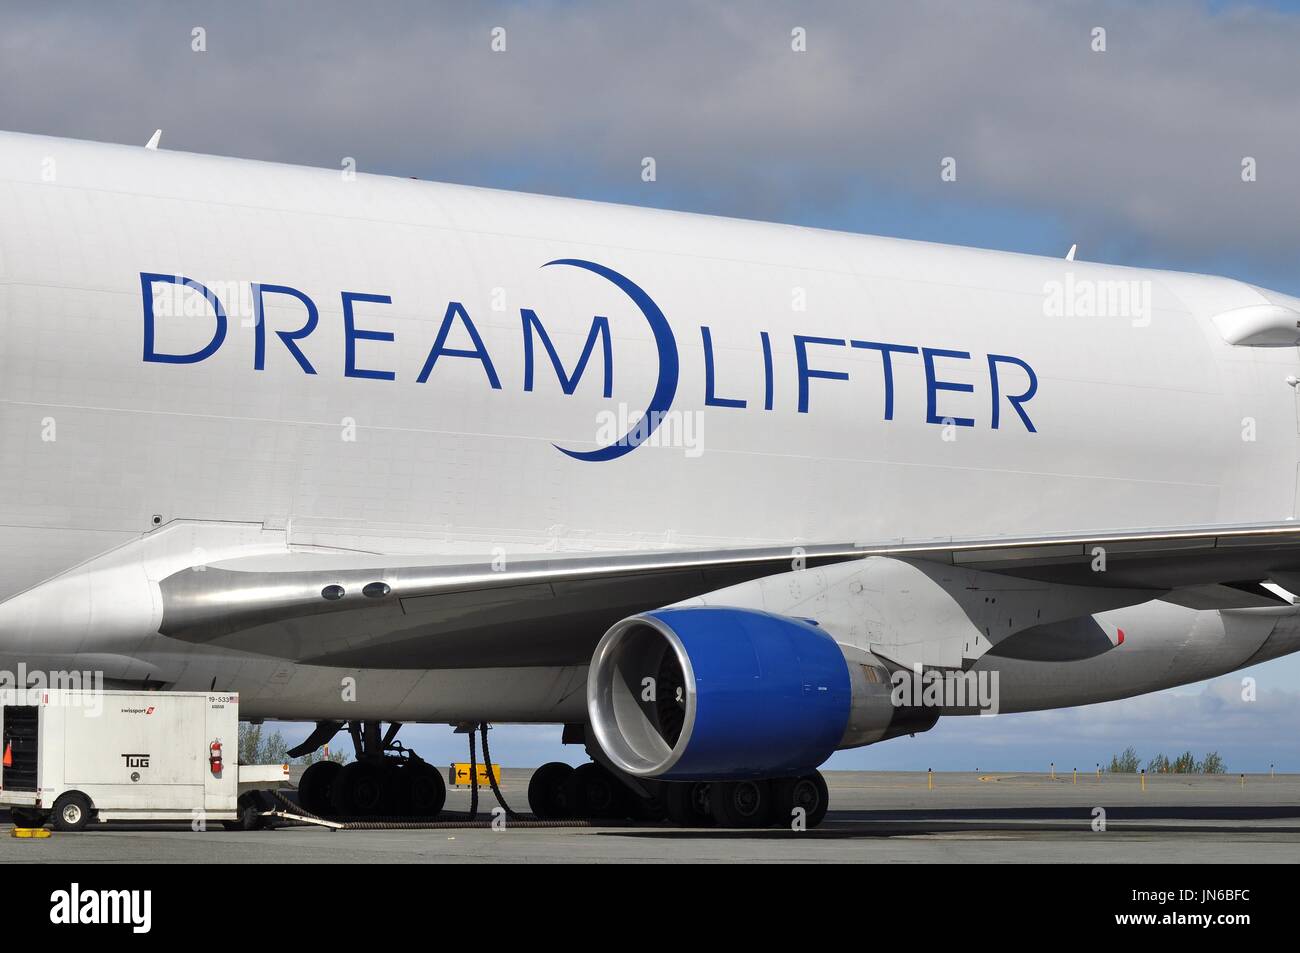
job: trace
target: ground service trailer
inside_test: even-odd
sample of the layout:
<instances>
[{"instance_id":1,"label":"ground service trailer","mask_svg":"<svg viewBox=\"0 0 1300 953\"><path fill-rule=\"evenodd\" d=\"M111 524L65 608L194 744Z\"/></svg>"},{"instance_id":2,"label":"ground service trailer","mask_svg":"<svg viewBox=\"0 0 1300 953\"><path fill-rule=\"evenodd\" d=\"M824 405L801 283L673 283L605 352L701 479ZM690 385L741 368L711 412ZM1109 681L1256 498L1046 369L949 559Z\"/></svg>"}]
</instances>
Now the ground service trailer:
<instances>
[{"instance_id":1,"label":"ground service trailer","mask_svg":"<svg viewBox=\"0 0 1300 953\"><path fill-rule=\"evenodd\" d=\"M239 820L238 694L192 692L75 691L60 689L10 691L0 710L0 740L4 751L0 772L0 806L8 806L18 826L35 826L51 819L57 830L82 830L91 821L166 820L207 823Z\"/></svg>"}]
</instances>

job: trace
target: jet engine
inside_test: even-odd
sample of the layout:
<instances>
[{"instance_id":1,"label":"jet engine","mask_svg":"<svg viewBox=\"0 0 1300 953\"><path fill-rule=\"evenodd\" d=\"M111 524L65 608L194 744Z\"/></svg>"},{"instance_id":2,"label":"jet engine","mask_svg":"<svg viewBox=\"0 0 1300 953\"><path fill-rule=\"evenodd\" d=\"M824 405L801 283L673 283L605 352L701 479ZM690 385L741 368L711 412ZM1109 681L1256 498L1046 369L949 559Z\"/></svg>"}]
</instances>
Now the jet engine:
<instances>
[{"instance_id":1,"label":"jet engine","mask_svg":"<svg viewBox=\"0 0 1300 953\"><path fill-rule=\"evenodd\" d=\"M598 644L588 673L587 698L589 723L602 750L617 768L636 777L678 781L796 776L812 771L836 749L867 744L904 733L927 730L938 717L934 711L893 706L888 668L871 653L841 646L815 623L752 609L715 606L686 606L637 614L615 624Z\"/></svg>"}]
</instances>

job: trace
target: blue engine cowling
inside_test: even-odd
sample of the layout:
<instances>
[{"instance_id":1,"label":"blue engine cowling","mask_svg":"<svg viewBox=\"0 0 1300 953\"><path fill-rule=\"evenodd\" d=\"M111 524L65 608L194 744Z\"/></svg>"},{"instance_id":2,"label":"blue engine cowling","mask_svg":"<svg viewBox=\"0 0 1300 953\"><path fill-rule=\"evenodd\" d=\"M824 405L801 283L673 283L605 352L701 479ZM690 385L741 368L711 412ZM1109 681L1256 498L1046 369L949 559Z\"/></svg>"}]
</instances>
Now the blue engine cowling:
<instances>
[{"instance_id":1,"label":"blue engine cowling","mask_svg":"<svg viewBox=\"0 0 1300 953\"><path fill-rule=\"evenodd\" d=\"M663 609L630 617L613 626L598 645L589 670L587 692L589 722L603 751L619 769L638 777L680 781L797 775L816 769L841 743L854 701L849 666L838 644L815 624L750 609L698 606Z\"/></svg>"}]
</instances>

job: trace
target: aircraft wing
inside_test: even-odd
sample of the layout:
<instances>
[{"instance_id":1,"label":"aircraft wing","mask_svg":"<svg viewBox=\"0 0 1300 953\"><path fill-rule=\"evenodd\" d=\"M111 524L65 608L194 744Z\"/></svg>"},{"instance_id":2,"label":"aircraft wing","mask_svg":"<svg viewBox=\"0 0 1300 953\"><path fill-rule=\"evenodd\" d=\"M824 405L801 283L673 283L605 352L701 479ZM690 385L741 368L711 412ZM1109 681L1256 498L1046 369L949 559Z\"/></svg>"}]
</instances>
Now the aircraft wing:
<instances>
[{"instance_id":1,"label":"aircraft wing","mask_svg":"<svg viewBox=\"0 0 1300 953\"><path fill-rule=\"evenodd\" d=\"M1300 522L1276 524L1227 525L1017 538L1003 537L859 546L860 554L913 558L1052 583L1168 591L1163 599L1196 608L1215 609L1287 604L1260 584L1268 580L1289 591L1300 592Z\"/></svg>"},{"instance_id":2,"label":"aircraft wing","mask_svg":"<svg viewBox=\"0 0 1300 953\"><path fill-rule=\"evenodd\" d=\"M471 668L586 664L602 633L618 619L759 577L873 556L922 560L1053 583L1134 590L1134 603L1147 601L1156 590L1165 600L1200 609L1235 609L1288 604L1259 584L1269 580L1289 591L1300 591L1300 524L1220 526L1050 536L697 551L663 551L518 560L496 570L488 564L412 565L366 556L353 561L296 553L231 559L162 579L162 635L311 664L387 668Z\"/></svg>"},{"instance_id":3,"label":"aircraft wing","mask_svg":"<svg viewBox=\"0 0 1300 953\"><path fill-rule=\"evenodd\" d=\"M860 557L854 546L760 548L720 551L661 551L512 561L496 570L487 562L457 565L405 565L359 556L355 566L340 565L338 556L319 557L300 553L232 559L175 573L160 582L163 607L160 634L185 641L211 644L312 664L385 668L463 668L586 664L605 629L624 617L756 578ZM333 568L313 568L314 563L329 563Z\"/></svg>"}]
</instances>

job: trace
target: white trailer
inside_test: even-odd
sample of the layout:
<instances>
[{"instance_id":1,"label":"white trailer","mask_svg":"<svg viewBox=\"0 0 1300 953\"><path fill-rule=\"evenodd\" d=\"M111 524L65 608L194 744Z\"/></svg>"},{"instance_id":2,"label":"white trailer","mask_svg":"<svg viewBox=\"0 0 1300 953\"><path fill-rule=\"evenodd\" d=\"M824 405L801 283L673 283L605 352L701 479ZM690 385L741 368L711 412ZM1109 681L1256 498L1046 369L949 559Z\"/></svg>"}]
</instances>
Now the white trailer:
<instances>
[{"instance_id":1,"label":"white trailer","mask_svg":"<svg viewBox=\"0 0 1300 953\"><path fill-rule=\"evenodd\" d=\"M81 691L44 689L13 692L0 709L0 740L4 753L0 771L0 806L9 806L16 822L25 827L51 819L57 830L82 830L90 821L244 821L247 805L239 802L240 771L238 763L238 695L208 692ZM256 766L255 775L265 786L277 779L267 766ZM280 777L287 777L287 766L281 766Z\"/></svg>"}]
</instances>

